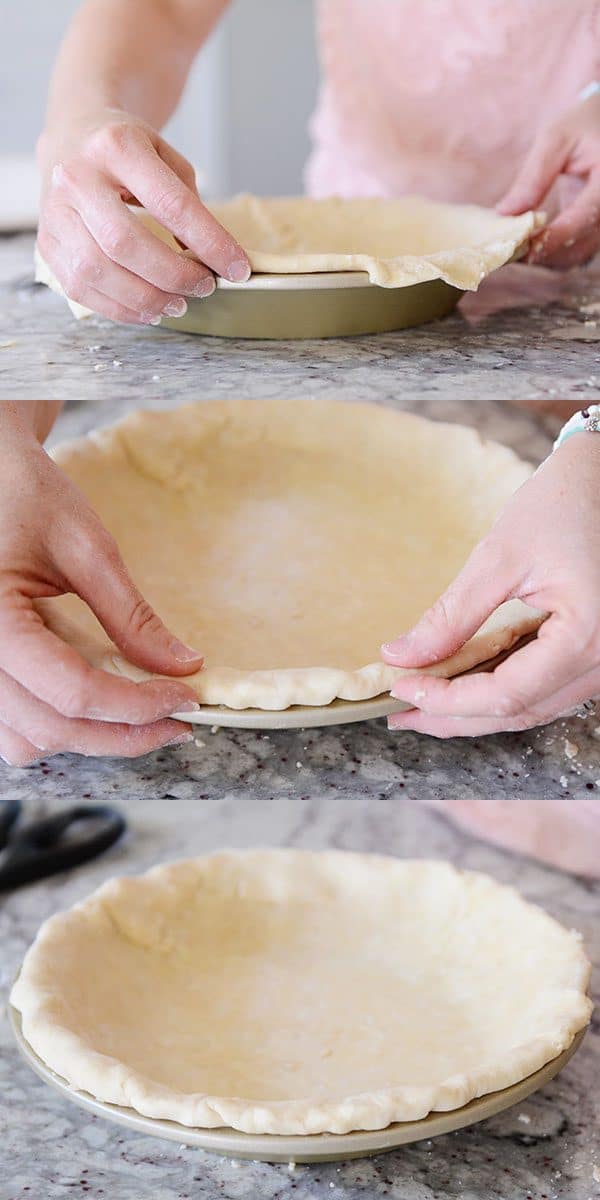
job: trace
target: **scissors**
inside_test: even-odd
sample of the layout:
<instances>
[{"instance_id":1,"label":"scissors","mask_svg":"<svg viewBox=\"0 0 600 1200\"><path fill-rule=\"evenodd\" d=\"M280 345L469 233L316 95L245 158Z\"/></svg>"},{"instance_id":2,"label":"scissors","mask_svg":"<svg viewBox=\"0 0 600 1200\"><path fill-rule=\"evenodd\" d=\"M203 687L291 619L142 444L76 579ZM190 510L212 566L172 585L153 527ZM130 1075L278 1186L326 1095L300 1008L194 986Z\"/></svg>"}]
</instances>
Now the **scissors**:
<instances>
[{"instance_id":1,"label":"scissors","mask_svg":"<svg viewBox=\"0 0 600 1200\"><path fill-rule=\"evenodd\" d=\"M108 806L75 806L24 825L12 832L21 812L21 803L16 800L0 801L0 892L14 889L84 863L94 858L113 845L126 829L126 821L118 811ZM77 837L66 836L76 824L79 825Z\"/></svg>"}]
</instances>

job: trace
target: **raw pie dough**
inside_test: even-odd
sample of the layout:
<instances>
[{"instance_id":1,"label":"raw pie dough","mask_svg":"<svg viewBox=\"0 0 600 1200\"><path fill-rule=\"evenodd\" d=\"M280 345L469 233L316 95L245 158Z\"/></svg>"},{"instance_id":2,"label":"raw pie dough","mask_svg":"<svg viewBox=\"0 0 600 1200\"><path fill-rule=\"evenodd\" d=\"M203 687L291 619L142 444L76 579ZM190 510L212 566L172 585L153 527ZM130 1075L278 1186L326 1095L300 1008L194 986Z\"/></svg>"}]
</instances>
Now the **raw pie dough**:
<instances>
[{"instance_id":1,"label":"raw pie dough","mask_svg":"<svg viewBox=\"0 0 600 1200\"><path fill-rule=\"evenodd\" d=\"M448 585L514 490L528 478L532 469L506 448L483 440L472 430L374 406L318 400L205 401L167 412L137 411L116 425L56 449L54 458L86 494L117 541L135 581L175 634L205 654L205 669L187 678L203 703L280 710L294 704L325 705L337 697L357 701L387 692L400 671L381 662L380 645L409 627ZM87 607L75 595L39 602L49 626L77 647L92 664L142 680L147 675L120 656ZM464 648L432 670L450 676L489 659L538 626L542 615L517 600L500 607Z\"/></svg>"},{"instance_id":2,"label":"raw pie dough","mask_svg":"<svg viewBox=\"0 0 600 1200\"><path fill-rule=\"evenodd\" d=\"M585 994L591 972L578 935L483 874L459 871L442 862L413 861L339 852L313 853L291 850L232 851L158 867L141 877L113 879L76 907L45 922L27 956L10 1000L21 1013L24 1036L44 1062L77 1089L148 1116L200 1127L229 1126L248 1133L307 1134L383 1128L392 1122L420 1119L432 1110L448 1110L524 1078L563 1051L589 1019L592 1005Z\"/></svg>"},{"instance_id":3,"label":"raw pie dough","mask_svg":"<svg viewBox=\"0 0 600 1200\"><path fill-rule=\"evenodd\" d=\"M220 222L235 236L247 252L253 272L287 274L340 271L365 271L372 283L385 287L403 287L439 278L460 290L476 290L486 275L512 259L545 220L543 214L530 212L514 217L501 216L493 210L471 205L444 204L413 196L397 199L367 198L263 198L244 193L226 202L207 205ZM65 296L64 290L36 248L36 280ZM156 234L179 251L179 243L148 214L135 210ZM77 318L89 315L90 310L69 299L70 308Z\"/></svg>"},{"instance_id":4,"label":"raw pie dough","mask_svg":"<svg viewBox=\"0 0 600 1200\"><path fill-rule=\"evenodd\" d=\"M444 204L413 196L396 199L370 198L263 198L243 193L234 199L210 206L217 219L235 236L248 253L253 271L272 273L306 273L328 271L366 271L372 283L386 287L402 287L438 278L461 290L476 290L485 276L511 259L543 221L543 216L530 211L517 217L503 217L493 210L471 205Z\"/></svg>"}]
</instances>

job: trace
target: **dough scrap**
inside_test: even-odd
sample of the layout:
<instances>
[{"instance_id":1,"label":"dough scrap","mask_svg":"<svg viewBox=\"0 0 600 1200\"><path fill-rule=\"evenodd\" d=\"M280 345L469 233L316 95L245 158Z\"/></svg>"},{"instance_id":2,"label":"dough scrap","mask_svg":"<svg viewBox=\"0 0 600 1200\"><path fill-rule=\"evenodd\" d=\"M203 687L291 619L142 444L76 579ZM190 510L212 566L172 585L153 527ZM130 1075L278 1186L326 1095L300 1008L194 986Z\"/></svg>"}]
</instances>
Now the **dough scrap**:
<instances>
[{"instance_id":1,"label":"dough scrap","mask_svg":"<svg viewBox=\"0 0 600 1200\"><path fill-rule=\"evenodd\" d=\"M47 919L27 953L10 1001L21 1012L24 1037L44 1062L77 1089L148 1116L208 1128L226 1125L247 1133L306 1134L384 1128L392 1122L420 1119L433 1110L450 1110L524 1078L563 1051L589 1020L592 1006L586 992L591 971L579 935L489 877L434 861L403 860L351 853L266 849L226 852L157 867L140 877L113 879L76 907Z\"/></svg>"},{"instance_id":2,"label":"dough scrap","mask_svg":"<svg viewBox=\"0 0 600 1200\"><path fill-rule=\"evenodd\" d=\"M84 492L114 537L139 588L176 635L205 654L205 669L186 678L204 704L279 711L295 704L327 705L335 698L361 700L387 693L401 671L380 661L380 645L411 625L448 585L515 489L527 479L532 469L505 447L484 440L473 430L371 405L305 400L207 400L166 412L138 411L112 426L55 449L55 460ZM140 680L149 676L120 655L85 604L71 595L38 602L48 625L96 666ZM504 603L456 655L430 669L443 677L457 674L495 656L538 627L543 615L517 600Z\"/></svg>"},{"instance_id":3,"label":"dough scrap","mask_svg":"<svg viewBox=\"0 0 600 1200\"><path fill-rule=\"evenodd\" d=\"M246 249L253 272L283 274L348 271L366 271L372 283L385 287L404 287L440 278L460 290L476 290L486 276L516 256L535 231L544 224L545 215L531 211L511 218L479 206L445 204L414 196L397 199L367 198L263 198L244 193L230 200L207 205L218 219ZM35 246L36 279L67 299L72 312L78 319L91 315L91 310L70 299ZM134 210L156 235L180 252L182 247L149 214Z\"/></svg>"}]
</instances>

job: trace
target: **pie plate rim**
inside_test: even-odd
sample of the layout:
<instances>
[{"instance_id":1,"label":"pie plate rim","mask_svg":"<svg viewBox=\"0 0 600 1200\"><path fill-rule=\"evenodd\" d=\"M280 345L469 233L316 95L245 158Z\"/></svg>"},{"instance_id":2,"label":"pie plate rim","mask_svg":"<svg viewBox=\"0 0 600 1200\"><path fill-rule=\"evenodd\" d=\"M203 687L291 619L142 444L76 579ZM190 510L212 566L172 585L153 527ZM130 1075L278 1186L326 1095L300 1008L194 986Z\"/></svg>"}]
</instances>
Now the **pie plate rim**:
<instances>
[{"instance_id":1,"label":"pie plate rim","mask_svg":"<svg viewBox=\"0 0 600 1200\"><path fill-rule=\"evenodd\" d=\"M559 1073L579 1047L589 1027L585 1026L575 1034L569 1046L530 1075L501 1090L485 1094L456 1109L432 1112L420 1120L394 1123L382 1129L336 1134L327 1133L307 1135L246 1134L230 1128L205 1129L188 1127L173 1121L142 1116L132 1109L100 1101L90 1094L76 1089L44 1063L25 1039L22 1031L20 1014L9 1002L7 1006L9 1023L20 1054L36 1074L51 1088L89 1112L146 1136L156 1136L224 1157L276 1163L300 1163L333 1162L390 1152L400 1146L435 1137L473 1125L516 1105L543 1086Z\"/></svg>"}]
</instances>

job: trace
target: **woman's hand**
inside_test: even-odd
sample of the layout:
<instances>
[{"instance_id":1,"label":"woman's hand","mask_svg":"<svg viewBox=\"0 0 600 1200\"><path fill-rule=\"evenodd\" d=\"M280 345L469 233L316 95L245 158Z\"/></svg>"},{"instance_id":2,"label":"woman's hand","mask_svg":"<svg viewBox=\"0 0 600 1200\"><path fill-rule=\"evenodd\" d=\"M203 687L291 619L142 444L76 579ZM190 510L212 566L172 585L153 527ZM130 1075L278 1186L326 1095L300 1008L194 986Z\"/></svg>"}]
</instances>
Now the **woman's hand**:
<instances>
[{"instance_id":1,"label":"woman's hand","mask_svg":"<svg viewBox=\"0 0 600 1200\"><path fill-rule=\"evenodd\" d=\"M6 405L0 409L0 430L3 458L0 479L0 755L9 765L22 766L64 750L87 755L138 756L166 744L190 740L190 734L181 723L167 719L172 712L198 710L197 700L187 685L168 680L137 683L94 669L46 627L34 604L38 599L70 592L78 594L90 607L108 634L130 660L149 670L172 675L184 675L201 668L201 656L176 641L137 590L124 565L115 544L83 496L47 456L16 406Z\"/></svg>"},{"instance_id":2,"label":"woman's hand","mask_svg":"<svg viewBox=\"0 0 600 1200\"><path fill-rule=\"evenodd\" d=\"M580 102L538 136L515 181L498 206L500 212L507 215L519 214L528 210L541 207L548 192L559 176L566 176L574 186L573 196L559 214L532 241L527 261L551 267L566 268L587 262L600 250L600 94L595 94L584 102Z\"/></svg>"},{"instance_id":3,"label":"woman's hand","mask_svg":"<svg viewBox=\"0 0 600 1200\"><path fill-rule=\"evenodd\" d=\"M411 729L444 738L520 730L549 722L574 710L581 703L600 694L600 434L582 433L571 436L511 498L492 530L476 548L462 571L444 594L410 632L382 648L386 663L412 669L434 664L458 651L502 601L516 597L549 614L535 640L516 652L493 671L446 680L418 673L399 678L391 695L415 707L389 718L390 729Z\"/></svg>"},{"instance_id":4,"label":"woman's hand","mask_svg":"<svg viewBox=\"0 0 600 1200\"><path fill-rule=\"evenodd\" d=\"M251 269L245 252L199 200L193 166L143 120L120 110L102 109L93 117L87 116L82 126L70 126L66 143L45 133L39 141L39 155L43 181L38 240L39 249L69 298L114 321L142 324L158 324L161 316L181 317L187 309L185 296L206 297L215 289L214 273L233 281L247 280ZM132 201L141 205L196 256L181 255L150 232L126 206Z\"/></svg>"}]
</instances>

